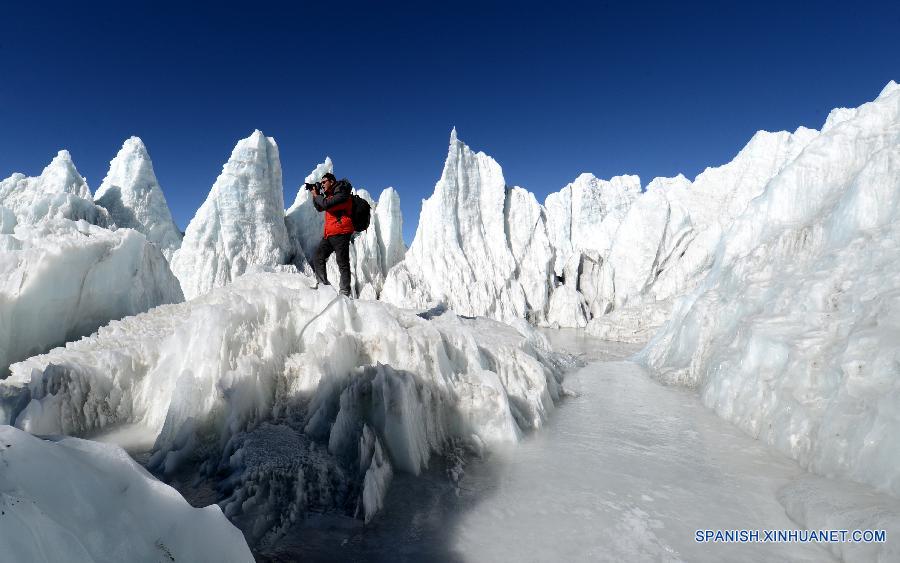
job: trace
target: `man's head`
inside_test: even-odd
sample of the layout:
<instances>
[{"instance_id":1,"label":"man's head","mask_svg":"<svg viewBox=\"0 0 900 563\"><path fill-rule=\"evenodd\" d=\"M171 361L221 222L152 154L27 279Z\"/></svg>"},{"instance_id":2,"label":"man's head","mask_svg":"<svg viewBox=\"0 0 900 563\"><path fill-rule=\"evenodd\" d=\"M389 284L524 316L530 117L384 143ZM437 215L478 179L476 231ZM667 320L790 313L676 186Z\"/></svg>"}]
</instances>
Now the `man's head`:
<instances>
[{"instance_id":1,"label":"man's head","mask_svg":"<svg viewBox=\"0 0 900 563\"><path fill-rule=\"evenodd\" d=\"M336 183L336 179L334 175L330 172L324 174L321 181L322 186L326 190L331 190Z\"/></svg>"}]
</instances>

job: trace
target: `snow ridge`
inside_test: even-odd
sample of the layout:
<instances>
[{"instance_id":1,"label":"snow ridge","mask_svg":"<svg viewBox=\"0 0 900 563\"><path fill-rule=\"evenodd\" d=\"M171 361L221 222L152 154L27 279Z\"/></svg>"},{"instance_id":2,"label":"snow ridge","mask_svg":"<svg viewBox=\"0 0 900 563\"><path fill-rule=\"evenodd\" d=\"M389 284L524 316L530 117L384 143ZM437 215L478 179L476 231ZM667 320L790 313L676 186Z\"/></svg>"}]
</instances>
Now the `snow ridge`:
<instances>
[{"instance_id":1,"label":"snow ridge","mask_svg":"<svg viewBox=\"0 0 900 563\"><path fill-rule=\"evenodd\" d=\"M451 133L449 151L441 177L432 196L424 201L415 237L404 261L389 272L384 291L386 301L420 306L439 301L444 302L457 313L467 315L484 315L504 321L542 315L545 304L544 291L532 291L526 296L509 233L508 225L520 216L536 217L541 215L540 207L535 200L519 192L511 199L499 164L484 153L476 153L458 139L455 128ZM521 257L531 252L539 254L536 262L531 262L528 274L541 278L538 282L546 287L550 277L543 263L550 258L545 225L542 220L532 222L533 228L517 233L517 255ZM529 303L528 296L537 301Z\"/></svg>"}]
</instances>

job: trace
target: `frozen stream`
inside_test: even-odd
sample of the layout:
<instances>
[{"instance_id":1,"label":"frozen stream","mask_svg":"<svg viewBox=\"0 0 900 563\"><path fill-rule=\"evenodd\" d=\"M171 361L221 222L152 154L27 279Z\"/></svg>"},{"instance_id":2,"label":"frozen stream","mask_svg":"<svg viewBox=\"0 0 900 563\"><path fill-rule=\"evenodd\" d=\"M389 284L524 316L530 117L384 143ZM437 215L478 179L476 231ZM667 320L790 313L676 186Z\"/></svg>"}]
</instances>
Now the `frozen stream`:
<instances>
[{"instance_id":1,"label":"frozen stream","mask_svg":"<svg viewBox=\"0 0 900 563\"><path fill-rule=\"evenodd\" d=\"M574 332L552 333L555 346L582 355L588 365L566 377L566 387L578 395L563 402L547 426L516 447L469 464L457 490L438 467L422 478L399 475L393 483L384 513L368 526L340 517L314 516L263 557L285 561L301 556L315 560L571 561L754 561L765 560L832 561L831 553L815 544L699 544L694 542L695 529L796 529L776 497L780 487L806 475L795 463L761 445L703 407L691 391L663 386L646 376L641 367L624 360L636 348L587 340Z\"/></svg>"}]
</instances>

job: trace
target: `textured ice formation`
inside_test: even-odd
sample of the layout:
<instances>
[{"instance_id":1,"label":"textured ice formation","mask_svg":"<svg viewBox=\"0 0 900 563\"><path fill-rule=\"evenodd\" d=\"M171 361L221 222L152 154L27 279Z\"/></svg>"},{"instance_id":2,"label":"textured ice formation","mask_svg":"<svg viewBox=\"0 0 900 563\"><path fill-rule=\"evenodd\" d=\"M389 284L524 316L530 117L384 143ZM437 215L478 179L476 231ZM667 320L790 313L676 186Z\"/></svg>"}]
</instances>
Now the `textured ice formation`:
<instances>
[{"instance_id":1,"label":"textured ice formation","mask_svg":"<svg viewBox=\"0 0 900 563\"><path fill-rule=\"evenodd\" d=\"M158 481L136 463L120 447L73 438L45 441L9 426L0 426L0 540L4 560L39 562L59 561L92 563L102 561L215 561L245 563L253 559L242 533L224 517L219 507L193 508L173 489Z\"/></svg>"},{"instance_id":2,"label":"textured ice formation","mask_svg":"<svg viewBox=\"0 0 900 563\"><path fill-rule=\"evenodd\" d=\"M150 157L144 144L139 137L132 137L127 139L116 156L110 163L110 169L93 198L97 204L107 209L116 226L135 229L145 235L150 242L158 246L168 260L181 245L182 235L175 224L165 198L156 177Z\"/></svg>"},{"instance_id":3,"label":"textured ice formation","mask_svg":"<svg viewBox=\"0 0 900 563\"><path fill-rule=\"evenodd\" d=\"M900 90L890 85L878 99L835 118L792 159L790 149L782 153L789 160L723 234L714 254L714 265L702 285L679 301L670 320L644 351L644 358L665 380L697 387L706 404L748 432L790 455L814 472L846 476L896 493L900 492L900 448L895 438L900 429L897 395L898 320L900 313L896 280L900 279L898 203L900 191Z\"/></svg>"},{"instance_id":4,"label":"textured ice formation","mask_svg":"<svg viewBox=\"0 0 900 563\"><path fill-rule=\"evenodd\" d=\"M189 299L230 282L253 267L266 268L284 264L288 250L288 239L285 225L281 166L278 149L274 139L266 137L258 130L247 138L238 142L205 201L187 227L182 246L172 257L172 270L180 281L185 297Z\"/></svg>"},{"instance_id":5,"label":"textured ice formation","mask_svg":"<svg viewBox=\"0 0 900 563\"><path fill-rule=\"evenodd\" d=\"M476 153L458 139L454 128L451 134L449 150L442 175L431 198L424 201L415 237L404 261L389 272L382 298L394 303L419 306L434 302L443 302L457 313L465 315L485 315L503 321L525 318L540 320L546 309L548 296L550 251L542 209L531 194L506 186L500 165L484 153Z\"/></svg>"},{"instance_id":6,"label":"textured ice formation","mask_svg":"<svg viewBox=\"0 0 900 563\"><path fill-rule=\"evenodd\" d=\"M0 206L9 209L15 216L16 222L32 224L46 218L64 218L74 220L82 220L104 227L112 226L112 222L106 210L94 204L86 181L78 172L68 151L61 150L53 160L44 169L39 177L27 177L23 174L17 173L0 182ZM12 232L7 225L3 232ZM2 223L7 224L10 218L6 217Z\"/></svg>"},{"instance_id":7,"label":"textured ice formation","mask_svg":"<svg viewBox=\"0 0 900 563\"><path fill-rule=\"evenodd\" d=\"M150 465L168 474L187 462L202 462L207 474L231 474L222 484L224 511L256 542L272 536L310 508L348 508L369 519L377 511L393 470L417 473L428 465L430 456L455 443L480 449L518 440L523 431L541 426L559 395L560 359L549 351L543 338L521 320L515 328L486 319L464 319L442 308L419 314L378 302L341 299L329 288L310 290L305 275L268 273L247 275L191 301L158 307L144 314L112 322L92 336L12 366L12 376L0 385L0 419L32 433L86 435L123 425L139 425L158 435ZM265 513L273 516L262 521L252 515Z\"/></svg>"},{"instance_id":8,"label":"textured ice formation","mask_svg":"<svg viewBox=\"0 0 900 563\"><path fill-rule=\"evenodd\" d=\"M606 181L597 178L591 174L585 173L559 191L548 195L545 201L548 233L555 252L554 271L559 277L571 255L581 250L595 250L604 255L609 253L618 229L630 207L641 193L640 179L636 176L618 176Z\"/></svg>"},{"instance_id":9,"label":"textured ice formation","mask_svg":"<svg viewBox=\"0 0 900 563\"><path fill-rule=\"evenodd\" d=\"M622 340L645 341L669 314L673 299L691 290L704 279L712 264L715 251L723 232L754 198L761 194L770 180L795 159L820 132L800 127L795 133L759 131L731 162L716 168L708 168L692 182L681 176L655 179L648 184L645 192L629 208L616 233L611 251L604 256L596 284L607 289L601 303L611 314L600 317L595 310L587 329L595 335Z\"/></svg>"},{"instance_id":10,"label":"textured ice formation","mask_svg":"<svg viewBox=\"0 0 900 563\"><path fill-rule=\"evenodd\" d=\"M111 320L142 312L161 304L181 301L183 297L177 280L170 271L162 254L140 234L130 229L111 231L81 221L75 222L64 219L46 219L35 225L18 224L12 234L0 234L0 378L8 373L8 365L91 333Z\"/></svg>"},{"instance_id":11,"label":"textured ice formation","mask_svg":"<svg viewBox=\"0 0 900 563\"><path fill-rule=\"evenodd\" d=\"M506 186L499 165L487 155L473 152L452 133L448 157L433 196L424 202L416 236L405 260L389 272L381 298L396 304L420 307L443 303L460 314L488 316L503 321L525 318L536 324L584 327L606 337L644 341L670 310L672 298L696 286L711 266L712 254L724 227L730 223L782 168L792 161L818 132L801 128L795 134L759 132L731 163L706 170L692 183L682 176L655 179L643 194L638 176L619 176L606 181L585 173L558 192L549 195L542 207L526 189Z\"/></svg>"}]
</instances>

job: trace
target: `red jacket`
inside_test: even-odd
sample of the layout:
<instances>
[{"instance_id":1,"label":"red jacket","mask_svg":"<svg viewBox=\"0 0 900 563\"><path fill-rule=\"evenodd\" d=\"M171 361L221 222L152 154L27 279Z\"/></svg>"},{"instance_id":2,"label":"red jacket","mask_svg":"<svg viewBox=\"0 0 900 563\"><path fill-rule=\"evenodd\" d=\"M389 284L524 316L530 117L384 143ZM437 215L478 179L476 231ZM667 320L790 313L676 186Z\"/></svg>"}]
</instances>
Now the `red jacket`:
<instances>
[{"instance_id":1,"label":"red jacket","mask_svg":"<svg viewBox=\"0 0 900 563\"><path fill-rule=\"evenodd\" d=\"M313 203L317 211L325 211L324 238L336 235L351 234L355 231L351 216L352 202L350 185L344 180L339 180L333 189L313 198Z\"/></svg>"}]
</instances>

